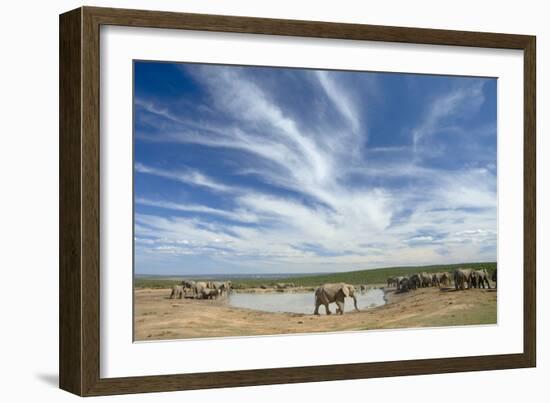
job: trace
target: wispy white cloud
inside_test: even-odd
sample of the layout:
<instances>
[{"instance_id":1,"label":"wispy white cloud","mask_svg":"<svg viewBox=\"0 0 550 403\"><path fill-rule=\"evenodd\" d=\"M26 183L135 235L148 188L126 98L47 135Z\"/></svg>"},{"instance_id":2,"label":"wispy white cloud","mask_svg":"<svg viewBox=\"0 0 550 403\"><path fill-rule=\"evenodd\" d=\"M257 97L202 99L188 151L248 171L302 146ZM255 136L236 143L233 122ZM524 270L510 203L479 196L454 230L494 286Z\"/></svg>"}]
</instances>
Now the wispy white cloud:
<instances>
[{"instance_id":1,"label":"wispy white cloud","mask_svg":"<svg viewBox=\"0 0 550 403\"><path fill-rule=\"evenodd\" d=\"M328 97L336 108L348 122L352 131L357 132L360 128L360 118L358 113L356 110L354 102L349 97L345 90L341 89L338 83L333 80L327 71L316 71L316 75L323 89Z\"/></svg>"},{"instance_id":2,"label":"wispy white cloud","mask_svg":"<svg viewBox=\"0 0 550 403\"><path fill-rule=\"evenodd\" d=\"M219 183L206 175L196 170L190 169L182 171L175 171L162 169L153 167L139 163L134 164L134 170L139 173L144 174L152 175L178 181L185 184L207 188L214 191L223 192L231 192L236 190L235 188Z\"/></svg>"},{"instance_id":3,"label":"wispy white cloud","mask_svg":"<svg viewBox=\"0 0 550 403\"><path fill-rule=\"evenodd\" d=\"M335 131L333 122L319 122L313 128L303 124L256 81L249 78L242 70L203 68L193 69L193 77L201 88L206 88L209 97L208 114L212 119L191 119L150 101L138 101L149 113L170 123L170 128L153 136L143 135L141 140L200 145L214 149L225 149L242 152L231 174L254 177L263 187L229 186L219 179L190 168L174 171L136 163L135 168L138 173L156 176L207 189L228 199L230 203L212 207L196 203L185 203L140 196L136 201L139 205L160 208L174 213L159 215L137 214L136 219L136 235L140 240L140 253L180 256L203 256L237 270L247 266L275 271L339 270L397 264L416 264L471 260L494 260L494 250L480 251L480 246L495 245L496 211L496 176L492 169L473 167L456 170L447 170L422 164L422 156L431 138L448 124L447 119L476 111L484 100L482 84L477 83L456 89L435 99L412 131L412 146L371 147L372 154L401 153L397 161L362 154L367 138L366 125L349 90L326 72L315 72L320 91L344 119L345 125ZM316 253L315 248L301 248L296 246L312 242L324 253Z\"/></svg>"},{"instance_id":4,"label":"wispy white cloud","mask_svg":"<svg viewBox=\"0 0 550 403\"><path fill-rule=\"evenodd\" d=\"M434 99L430 105L421 123L412 132L412 142L414 151L417 152L424 142L429 142L430 138L439 131L447 129L443 123L447 118L464 114L472 114L484 103L483 85L483 81L477 79L474 83L461 86L450 92Z\"/></svg>"},{"instance_id":5,"label":"wispy white cloud","mask_svg":"<svg viewBox=\"0 0 550 403\"><path fill-rule=\"evenodd\" d=\"M243 210L233 211L213 208L202 205L188 204L176 203L168 201L158 200L152 200L144 198L136 198L135 203L142 205L171 210L212 215L222 217L230 220L248 223L258 222L258 217L251 213Z\"/></svg>"}]
</instances>

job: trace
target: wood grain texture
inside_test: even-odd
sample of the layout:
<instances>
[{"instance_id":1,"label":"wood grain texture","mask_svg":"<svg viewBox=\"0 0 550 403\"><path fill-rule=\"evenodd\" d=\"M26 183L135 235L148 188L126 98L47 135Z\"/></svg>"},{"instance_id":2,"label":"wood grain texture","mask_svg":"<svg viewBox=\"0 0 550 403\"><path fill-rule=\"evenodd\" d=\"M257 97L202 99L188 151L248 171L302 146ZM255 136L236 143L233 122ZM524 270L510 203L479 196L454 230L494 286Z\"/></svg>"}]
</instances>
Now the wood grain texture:
<instances>
[{"instance_id":1,"label":"wood grain texture","mask_svg":"<svg viewBox=\"0 0 550 403\"><path fill-rule=\"evenodd\" d=\"M84 347L82 353L84 365L83 367L82 386L85 395L94 388L100 374L100 274L100 126L99 113L100 109L99 26L90 15L87 9L82 8L82 102L84 106L82 110L82 238L82 341Z\"/></svg>"},{"instance_id":2,"label":"wood grain texture","mask_svg":"<svg viewBox=\"0 0 550 403\"><path fill-rule=\"evenodd\" d=\"M535 36L469 32L287 20L84 7L60 16L60 334L60 387L73 393L85 396L239 386L336 380L530 367L536 364L535 278L536 274L536 218L535 89L536 75ZM123 378L100 378L100 227L100 199L99 70L99 33L101 25L113 25L328 38L495 48L523 49L524 54L524 281L524 352L519 354L387 362L317 366Z\"/></svg>"},{"instance_id":3,"label":"wood grain texture","mask_svg":"<svg viewBox=\"0 0 550 403\"><path fill-rule=\"evenodd\" d=\"M81 37L80 32L81 10L75 10L60 16L59 89L60 94L59 115L60 134L59 141L59 175L60 185L59 224L60 228L59 243L59 260L60 264L59 281L59 331L60 335L59 346L59 379L61 388L76 394L81 394L82 359L81 354L83 348L81 338L82 333L81 290L82 271L80 263L81 257L81 178L80 174L81 144L81 113L82 107L80 94L81 74Z\"/></svg>"},{"instance_id":4,"label":"wood grain texture","mask_svg":"<svg viewBox=\"0 0 550 403\"><path fill-rule=\"evenodd\" d=\"M531 37L524 49L524 352L525 358L532 366L536 366L536 41L535 37Z\"/></svg>"}]
</instances>

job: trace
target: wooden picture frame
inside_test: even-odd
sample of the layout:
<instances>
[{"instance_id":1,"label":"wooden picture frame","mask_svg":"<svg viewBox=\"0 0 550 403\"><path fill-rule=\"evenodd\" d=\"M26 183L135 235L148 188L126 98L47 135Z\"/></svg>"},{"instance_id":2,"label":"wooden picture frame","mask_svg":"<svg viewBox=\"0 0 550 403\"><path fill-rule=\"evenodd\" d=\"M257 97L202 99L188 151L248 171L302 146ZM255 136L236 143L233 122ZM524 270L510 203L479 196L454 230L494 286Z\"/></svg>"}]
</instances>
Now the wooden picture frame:
<instances>
[{"instance_id":1,"label":"wooden picture frame","mask_svg":"<svg viewBox=\"0 0 550 403\"><path fill-rule=\"evenodd\" d=\"M536 365L536 141L535 137L536 85L536 42L534 36L366 25L240 17L86 7L82 7L60 16L60 321L60 388L78 395L86 396L290 383L411 375L532 367ZM524 303L523 354L513 354L315 366L116 378L100 378L100 280L99 276L100 218L99 76L100 30L101 25L109 25L326 38L506 49L516 49L524 51L524 177L524 288L523 293Z\"/></svg>"}]
</instances>

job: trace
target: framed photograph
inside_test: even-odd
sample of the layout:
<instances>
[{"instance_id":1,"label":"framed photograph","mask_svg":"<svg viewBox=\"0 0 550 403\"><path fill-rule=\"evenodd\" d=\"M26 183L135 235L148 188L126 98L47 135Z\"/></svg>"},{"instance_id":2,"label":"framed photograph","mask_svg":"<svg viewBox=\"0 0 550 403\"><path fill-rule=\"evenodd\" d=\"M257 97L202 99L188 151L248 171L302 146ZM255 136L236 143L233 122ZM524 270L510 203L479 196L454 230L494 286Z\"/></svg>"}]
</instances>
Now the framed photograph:
<instances>
[{"instance_id":1,"label":"framed photograph","mask_svg":"<svg viewBox=\"0 0 550 403\"><path fill-rule=\"evenodd\" d=\"M60 15L60 388L84 396L532 367L536 365L536 257L535 36L84 7Z\"/></svg>"}]
</instances>

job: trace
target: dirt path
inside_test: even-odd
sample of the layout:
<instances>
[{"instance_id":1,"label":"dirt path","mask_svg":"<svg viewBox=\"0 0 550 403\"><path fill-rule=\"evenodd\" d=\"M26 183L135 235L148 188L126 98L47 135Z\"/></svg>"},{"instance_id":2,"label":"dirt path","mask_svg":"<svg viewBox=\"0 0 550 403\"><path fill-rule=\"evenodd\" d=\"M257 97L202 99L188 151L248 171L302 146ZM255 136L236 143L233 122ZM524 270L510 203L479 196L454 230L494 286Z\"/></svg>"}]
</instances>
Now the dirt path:
<instances>
[{"instance_id":1,"label":"dirt path","mask_svg":"<svg viewBox=\"0 0 550 403\"><path fill-rule=\"evenodd\" d=\"M136 289L135 294L135 340L145 340L258 335L393 328L483 324L496 324L496 290L473 289L464 291L442 290L435 288L424 288L411 293L397 294L393 291L387 292L388 304L377 308L359 312L349 312L344 315L318 316L305 314L273 313L232 307L228 305L226 299L211 300L169 299L170 289Z\"/></svg>"}]
</instances>

